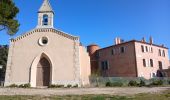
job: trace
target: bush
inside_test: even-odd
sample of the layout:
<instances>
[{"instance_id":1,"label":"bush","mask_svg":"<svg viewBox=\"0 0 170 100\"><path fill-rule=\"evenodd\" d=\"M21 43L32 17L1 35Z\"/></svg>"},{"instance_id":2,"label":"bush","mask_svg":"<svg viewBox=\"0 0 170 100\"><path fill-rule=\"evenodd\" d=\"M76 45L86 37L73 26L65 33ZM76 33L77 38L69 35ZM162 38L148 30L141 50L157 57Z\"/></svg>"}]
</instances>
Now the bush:
<instances>
[{"instance_id":1,"label":"bush","mask_svg":"<svg viewBox=\"0 0 170 100\"><path fill-rule=\"evenodd\" d=\"M18 87L18 85L14 84L12 84L7 87L13 88Z\"/></svg>"},{"instance_id":2,"label":"bush","mask_svg":"<svg viewBox=\"0 0 170 100\"><path fill-rule=\"evenodd\" d=\"M161 80L152 80L154 81L150 84L153 85L163 85L163 81Z\"/></svg>"},{"instance_id":3,"label":"bush","mask_svg":"<svg viewBox=\"0 0 170 100\"><path fill-rule=\"evenodd\" d=\"M114 87L119 87L123 86L123 83L119 82L115 82L111 84L113 88Z\"/></svg>"},{"instance_id":4,"label":"bush","mask_svg":"<svg viewBox=\"0 0 170 100\"><path fill-rule=\"evenodd\" d=\"M106 85L106 87L111 87L111 82L107 82Z\"/></svg>"},{"instance_id":5,"label":"bush","mask_svg":"<svg viewBox=\"0 0 170 100\"><path fill-rule=\"evenodd\" d=\"M130 82L129 80L128 86L138 86L138 83L136 81L132 80Z\"/></svg>"},{"instance_id":6,"label":"bush","mask_svg":"<svg viewBox=\"0 0 170 100\"><path fill-rule=\"evenodd\" d=\"M73 86L69 84L68 83L67 88L71 88Z\"/></svg>"},{"instance_id":7,"label":"bush","mask_svg":"<svg viewBox=\"0 0 170 100\"><path fill-rule=\"evenodd\" d=\"M28 84L24 84L24 88L30 88L31 86L29 83Z\"/></svg>"},{"instance_id":8,"label":"bush","mask_svg":"<svg viewBox=\"0 0 170 100\"><path fill-rule=\"evenodd\" d=\"M77 84L72 87L74 88L78 88L78 84Z\"/></svg>"},{"instance_id":9,"label":"bush","mask_svg":"<svg viewBox=\"0 0 170 100\"><path fill-rule=\"evenodd\" d=\"M19 85L19 88L30 88L31 86L29 83L27 84L23 84Z\"/></svg>"},{"instance_id":10,"label":"bush","mask_svg":"<svg viewBox=\"0 0 170 100\"><path fill-rule=\"evenodd\" d=\"M52 85L48 86L48 88L64 88L64 85L50 84Z\"/></svg>"},{"instance_id":11,"label":"bush","mask_svg":"<svg viewBox=\"0 0 170 100\"><path fill-rule=\"evenodd\" d=\"M49 88L55 88L57 86L53 84L52 84L47 87Z\"/></svg>"},{"instance_id":12,"label":"bush","mask_svg":"<svg viewBox=\"0 0 170 100\"><path fill-rule=\"evenodd\" d=\"M146 84L144 80L140 80L139 86L142 87L142 86L146 86Z\"/></svg>"},{"instance_id":13,"label":"bush","mask_svg":"<svg viewBox=\"0 0 170 100\"><path fill-rule=\"evenodd\" d=\"M116 82L110 83L112 82L107 82L106 85L106 87L119 87L123 86L123 83L121 82Z\"/></svg>"}]
</instances>

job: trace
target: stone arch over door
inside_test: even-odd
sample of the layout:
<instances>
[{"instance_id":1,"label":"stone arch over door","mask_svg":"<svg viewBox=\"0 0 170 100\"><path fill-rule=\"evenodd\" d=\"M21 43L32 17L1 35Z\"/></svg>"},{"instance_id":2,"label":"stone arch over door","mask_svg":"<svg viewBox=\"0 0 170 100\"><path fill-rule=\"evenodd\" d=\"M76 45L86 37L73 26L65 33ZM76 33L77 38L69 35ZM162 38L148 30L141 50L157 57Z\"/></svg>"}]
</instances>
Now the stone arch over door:
<instances>
[{"instance_id":1,"label":"stone arch over door","mask_svg":"<svg viewBox=\"0 0 170 100\"><path fill-rule=\"evenodd\" d=\"M36 57L35 58L32 63L31 67L30 68L30 81L31 87L44 86L50 85L52 82L52 64L51 60L47 54L43 53L40 54ZM44 82L41 84L37 83L38 80L41 80L36 78L42 78L42 81L45 80L43 81L47 80L49 82L45 83ZM43 75L37 76L38 73L42 74L43 73L44 73ZM48 74L46 78L44 75L45 74L47 74ZM43 72L41 72L42 69ZM43 78L44 77L44 79Z\"/></svg>"}]
</instances>

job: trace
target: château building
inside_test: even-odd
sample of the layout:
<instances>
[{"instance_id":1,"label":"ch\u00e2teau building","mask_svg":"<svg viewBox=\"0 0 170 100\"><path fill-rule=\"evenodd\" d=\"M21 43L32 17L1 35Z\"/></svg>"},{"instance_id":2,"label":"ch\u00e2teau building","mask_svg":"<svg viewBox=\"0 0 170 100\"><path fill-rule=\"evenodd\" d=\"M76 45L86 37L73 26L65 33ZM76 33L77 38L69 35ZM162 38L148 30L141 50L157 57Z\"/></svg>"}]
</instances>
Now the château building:
<instances>
[{"instance_id":1,"label":"ch\u00e2teau building","mask_svg":"<svg viewBox=\"0 0 170 100\"><path fill-rule=\"evenodd\" d=\"M115 41L115 45L109 46L110 47L100 48L98 45L94 44L88 46L88 51L90 56L91 62L91 68L92 74L94 74L100 72L101 75L105 77L143 77L147 79L149 79L155 77L164 77L168 75L168 73L163 73L162 70L167 69L170 67L169 60L168 48L163 45L157 45L153 43L153 39L151 37L149 42L145 42L147 41L143 38L141 41L135 40L128 41L126 42L124 41L119 38L116 38Z\"/></svg>"}]
</instances>

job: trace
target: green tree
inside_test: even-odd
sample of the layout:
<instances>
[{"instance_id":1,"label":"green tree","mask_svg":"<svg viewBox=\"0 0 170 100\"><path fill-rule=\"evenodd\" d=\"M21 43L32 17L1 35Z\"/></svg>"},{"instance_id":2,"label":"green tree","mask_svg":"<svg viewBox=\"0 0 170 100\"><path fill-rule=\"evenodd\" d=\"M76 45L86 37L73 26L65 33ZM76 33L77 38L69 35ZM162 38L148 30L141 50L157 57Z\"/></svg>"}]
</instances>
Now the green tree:
<instances>
[{"instance_id":1,"label":"green tree","mask_svg":"<svg viewBox=\"0 0 170 100\"><path fill-rule=\"evenodd\" d=\"M4 66L2 67L4 68L0 69L0 80L4 80L5 76L6 64L7 64L8 52L8 45L5 45L1 46L0 44L0 65Z\"/></svg>"},{"instance_id":2,"label":"green tree","mask_svg":"<svg viewBox=\"0 0 170 100\"><path fill-rule=\"evenodd\" d=\"M18 12L19 14L19 10L15 5L15 3L11 0L0 0L0 31L5 30L6 30L9 35L14 35L18 30L20 25L18 21L18 20L15 19L17 14Z\"/></svg>"}]
</instances>

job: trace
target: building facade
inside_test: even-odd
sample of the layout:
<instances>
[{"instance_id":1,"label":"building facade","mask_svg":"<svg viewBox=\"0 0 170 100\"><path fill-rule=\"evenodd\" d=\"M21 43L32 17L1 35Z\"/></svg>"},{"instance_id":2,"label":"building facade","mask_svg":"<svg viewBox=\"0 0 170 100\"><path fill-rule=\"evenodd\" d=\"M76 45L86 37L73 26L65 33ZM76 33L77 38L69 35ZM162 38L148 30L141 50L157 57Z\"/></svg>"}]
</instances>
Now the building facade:
<instances>
[{"instance_id":1,"label":"building facade","mask_svg":"<svg viewBox=\"0 0 170 100\"><path fill-rule=\"evenodd\" d=\"M68 34L62 31L58 30L53 27L53 22L54 12L52 9L48 0L44 0L42 5L38 12L38 24L36 28L17 37L18 38L12 39L10 41L8 59L6 71L5 82L5 86L8 86L12 84L17 84L17 85L30 83L31 87L37 87L48 86L52 84L65 85L69 85L67 84L74 85L82 86L90 84L89 83L90 69L90 59L85 47L80 44L79 37Z\"/></svg>"},{"instance_id":2,"label":"building facade","mask_svg":"<svg viewBox=\"0 0 170 100\"><path fill-rule=\"evenodd\" d=\"M115 45L104 48L100 48L99 46L93 44L88 46L88 50L91 60L91 65L92 73L94 73L98 70L99 70L101 75L107 77L143 77L147 79L149 79L155 77L161 77L166 76L165 73L159 72L164 69L168 69L170 64L169 63L169 59L168 48L159 45L153 44L153 40L151 37L149 43L144 39L142 39L142 41L133 40L131 41L125 42L119 38L116 38L115 41Z\"/></svg>"}]
</instances>

